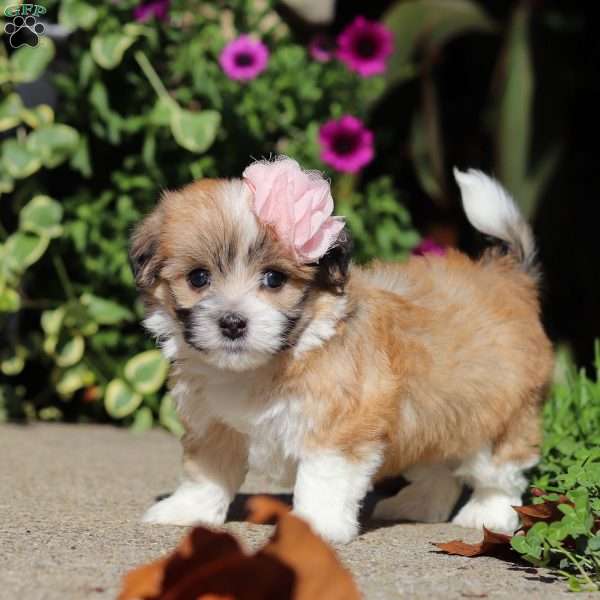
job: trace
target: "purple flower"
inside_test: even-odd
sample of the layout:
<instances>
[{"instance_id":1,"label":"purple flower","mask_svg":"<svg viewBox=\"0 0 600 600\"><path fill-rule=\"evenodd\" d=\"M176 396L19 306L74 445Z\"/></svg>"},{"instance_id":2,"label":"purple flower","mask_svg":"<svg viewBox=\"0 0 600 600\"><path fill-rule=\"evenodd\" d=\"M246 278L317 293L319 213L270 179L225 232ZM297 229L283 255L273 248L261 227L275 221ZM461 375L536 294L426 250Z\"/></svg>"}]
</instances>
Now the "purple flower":
<instances>
[{"instance_id":1,"label":"purple flower","mask_svg":"<svg viewBox=\"0 0 600 600\"><path fill-rule=\"evenodd\" d=\"M253 39L247 35L242 35L237 38L226 45L220 54L219 61L221 67L227 76L231 79L245 81L251 80L255 78L266 69L269 57L269 53L268 49L262 42Z\"/></svg>"},{"instance_id":2,"label":"purple flower","mask_svg":"<svg viewBox=\"0 0 600 600\"><path fill-rule=\"evenodd\" d=\"M355 117L346 115L337 120L331 120L321 126L319 132L319 140L321 147L321 159L338 171L355 173L371 161L374 155L373 140L373 133L365 127L363 123Z\"/></svg>"},{"instance_id":3,"label":"purple flower","mask_svg":"<svg viewBox=\"0 0 600 600\"><path fill-rule=\"evenodd\" d=\"M411 254L419 256L432 255L442 256L446 254L446 249L438 244L430 238L425 238L412 250Z\"/></svg>"},{"instance_id":4,"label":"purple flower","mask_svg":"<svg viewBox=\"0 0 600 600\"><path fill-rule=\"evenodd\" d=\"M165 21L168 19L168 15L170 0L153 0L139 5L134 9L133 14L134 19L139 22L146 22L154 18L160 21Z\"/></svg>"},{"instance_id":5,"label":"purple flower","mask_svg":"<svg viewBox=\"0 0 600 600\"><path fill-rule=\"evenodd\" d=\"M337 40L338 47L337 56L351 70L355 71L364 77L380 74L385 71L387 58L393 51L393 33L381 23L367 20L363 17L359 16L341 32Z\"/></svg>"},{"instance_id":6,"label":"purple flower","mask_svg":"<svg viewBox=\"0 0 600 600\"><path fill-rule=\"evenodd\" d=\"M311 57L318 62L328 62L333 58L335 51L335 44L330 37L324 34L315 34L309 43L308 49Z\"/></svg>"}]
</instances>

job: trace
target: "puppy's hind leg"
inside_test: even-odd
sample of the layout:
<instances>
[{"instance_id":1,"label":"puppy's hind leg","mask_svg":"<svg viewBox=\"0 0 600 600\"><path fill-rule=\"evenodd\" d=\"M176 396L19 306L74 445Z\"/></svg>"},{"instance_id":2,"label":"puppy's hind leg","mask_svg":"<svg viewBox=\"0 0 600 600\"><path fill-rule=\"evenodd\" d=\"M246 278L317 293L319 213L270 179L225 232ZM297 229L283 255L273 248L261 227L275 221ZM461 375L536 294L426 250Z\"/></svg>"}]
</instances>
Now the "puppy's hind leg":
<instances>
[{"instance_id":1,"label":"puppy's hind leg","mask_svg":"<svg viewBox=\"0 0 600 600\"><path fill-rule=\"evenodd\" d=\"M203 435L197 437L188 432L183 438L184 456L183 465L184 479L173 495L157 503L149 509L143 517L143 521L148 523L186 526L201 524L217 526L224 523L229 505L246 476L248 452L247 442L244 436L224 425L215 422L207 428Z\"/></svg>"},{"instance_id":2,"label":"puppy's hind leg","mask_svg":"<svg viewBox=\"0 0 600 600\"><path fill-rule=\"evenodd\" d=\"M417 465L402 473L403 477L411 482L394 496L383 500L378 503L373 514L373 518L384 520L403 520L430 523L444 522L448 520L460 496L462 488L460 483L447 466L439 464L440 465Z\"/></svg>"},{"instance_id":3,"label":"puppy's hind leg","mask_svg":"<svg viewBox=\"0 0 600 600\"><path fill-rule=\"evenodd\" d=\"M483 448L463 462L455 473L474 489L470 499L452 521L456 524L479 529L483 526L494 531L512 533L517 529L519 521L518 516L512 507L522 505L522 495L527 488L528 482L523 472L535 465L539 459L538 449L540 438L540 427L537 406L533 404L524 408L520 415L511 423L503 436L491 447Z\"/></svg>"}]
</instances>

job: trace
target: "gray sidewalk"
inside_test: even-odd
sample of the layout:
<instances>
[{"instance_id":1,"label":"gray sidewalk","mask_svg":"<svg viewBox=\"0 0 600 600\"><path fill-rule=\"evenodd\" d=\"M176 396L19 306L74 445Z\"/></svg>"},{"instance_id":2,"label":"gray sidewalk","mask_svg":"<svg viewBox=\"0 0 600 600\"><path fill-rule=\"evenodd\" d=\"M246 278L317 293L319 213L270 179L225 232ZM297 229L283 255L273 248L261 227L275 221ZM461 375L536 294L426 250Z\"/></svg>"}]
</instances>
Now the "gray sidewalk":
<instances>
[{"instance_id":1,"label":"gray sidewalk","mask_svg":"<svg viewBox=\"0 0 600 600\"><path fill-rule=\"evenodd\" d=\"M26 600L48 599L57 600L115 598L123 571L171 550L184 533L182 528L142 525L138 519L156 495L172 492L178 480L180 451L178 441L159 430L137 435L111 427L91 426L34 425L30 426L0 426L0 598ZM472 542L481 538L479 533L447 524L433 525L401 524L378 528L376 523L369 523L367 532L352 543L340 549L341 560L351 569L368 600L385 600L399 598L523 598L532 599L574 598L562 583L544 571L515 566L490 558L467 559L438 554L430 542L461 538ZM226 526L251 549L268 537L271 527L232 522ZM278 491L262 483L259 477L250 477L244 489L245 493ZM578 599L599 597L591 594L577 594Z\"/></svg>"}]
</instances>

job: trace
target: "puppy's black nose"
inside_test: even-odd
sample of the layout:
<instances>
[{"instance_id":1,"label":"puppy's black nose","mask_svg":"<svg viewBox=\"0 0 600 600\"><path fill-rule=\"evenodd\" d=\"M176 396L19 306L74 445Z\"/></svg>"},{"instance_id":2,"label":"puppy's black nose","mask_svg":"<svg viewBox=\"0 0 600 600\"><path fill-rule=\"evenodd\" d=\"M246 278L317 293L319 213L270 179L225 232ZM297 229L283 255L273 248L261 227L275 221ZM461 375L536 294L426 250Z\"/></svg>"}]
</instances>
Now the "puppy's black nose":
<instances>
[{"instance_id":1,"label":"puppy's black nose","mask_svg":"<svg viewBox=\"0 0 600 600\"><path fill-rule=\"evenodd\" d=\"M247 325L247 320L237 313L227 313L219 319L219 325L224 336L225 336L231 339L236 339L243 336L245 334Z\"/></svg>"}]
</instances>

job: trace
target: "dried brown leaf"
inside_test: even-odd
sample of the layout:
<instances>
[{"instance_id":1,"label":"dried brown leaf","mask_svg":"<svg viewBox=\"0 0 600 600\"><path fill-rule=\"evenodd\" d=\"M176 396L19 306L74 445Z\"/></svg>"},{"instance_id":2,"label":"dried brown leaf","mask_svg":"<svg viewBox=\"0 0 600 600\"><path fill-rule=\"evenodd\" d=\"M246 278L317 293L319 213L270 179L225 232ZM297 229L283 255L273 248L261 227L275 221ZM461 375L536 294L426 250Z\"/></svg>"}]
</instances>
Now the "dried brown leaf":
<instances>
[{"instance_id":1,"label":"dried brown leaf","mask_svg":"<svg viewBox=\"0 0 600 600\"><path fill-rule=\"evenodd\" d=\"M433 544L448 554L458 555L467 557L488 556L517 559L519 555L513 551L510 542L512 536L493 532L483 527L484 537L480 543L471 544L456 540L450 542ZM538 504L511 507L519 514L521 521L521 529L514 535L523 535L536 523L541 521L550 522L560 520L564 515L558 508L559 504L574 504L565 496L561 496L557 501L546 500ZM534 487L532 494L537 497L541 497L545 495L544 491Z\"/></svg>"},{"instance_id":2,"label":"dried brown leaf","mask_svg":"<svg viewBox=\"0 0 600 600\"><path fill-rule=\"evenodd\" d=\"M287 600L293 598L292 593L294 588L295 576L291 569L274 558L267 556L256 555L236 557L208 565L204 568L188 572L163 593L159 596L160 600L195 600L200 596L207 594L225 595L238 600L274 600L278 599Z\"/></svg>"},{"instance_id":3,"label":"dried brown leaf","mask_svg":"<svg viewBox=\"0 0 600 600\"><path fill-rule=\"evenodd\" d=\"M444 543L433 543L439 549L449 554L467 557L488 556L505 556L512 553L510 542L512 536L505 534L493 532L483 527L484 539L480 542L471 544L459 540L455 540Z\"/></svg>"},{"instance_id":4,"label":"dried brown leaf","mask_svg":"<svg viewBox=\"0 0 600 600\"><path fill-rule=\"evenodd\" d=\"M316 598L326 598L330 600L358 600L360 595L351 575L341 564L334 550L315 534L306 522L290 513L288 508L276 501L267 497L255 497L249 501L248 506L250 513L249 519L256 523L264 523L274 520L278 523L276 531L270 542L258 553L275 557L292 568L296 575L296 582L294 600L312 600Z\"/></svg>"},{"instance_id":5,"label":"dried brown leaf","mask_svg":"<svg viewBox=\"0 0 600 600\"><path fill-rule=\"evenodd\" d=\"M277 526L273 537L262 550L251 556L244 554L236 540L228 533L219 533L200 527L194 528L171 555L133 570L124 577L120 600L312 600L316 598L327 598L331 600L359 600L358 591L350 575L341 565L334 551L314 533L305 522L289 513L289 508L274 499L257 497L249 503L252 521L257 523L276 522Z\"/></svg>"},{"instance_id":6,"label":"dried brown leaf","mask_svg":"<svg viewBox=\"0 0 600 600\"><path fill-rule=\"evenodd\" d=\"M514 506L513 509L520 515L522 530L527 531L538 522L542 521L551 522L559 520L565 515L558 509L559 502L546 501L542 503L522 506ZM567 500L567 503L571 504L571 502Z\"/></svg>"},{"instance_id":7,"label":"dried brown leaf","mask_svg":"<svg viewBox=\"0 0 600 600\"><path fill-rule=\"evenodd\" d=\"M163 598L165 594L189 573L207 565L216 563L232 557L244 556L237 541L230 534L216 532L200 527L192 530L180 543L171 555L135 569L125 575L122 590L117 600L129 600Z\"/></svg>"}]
</instances>

